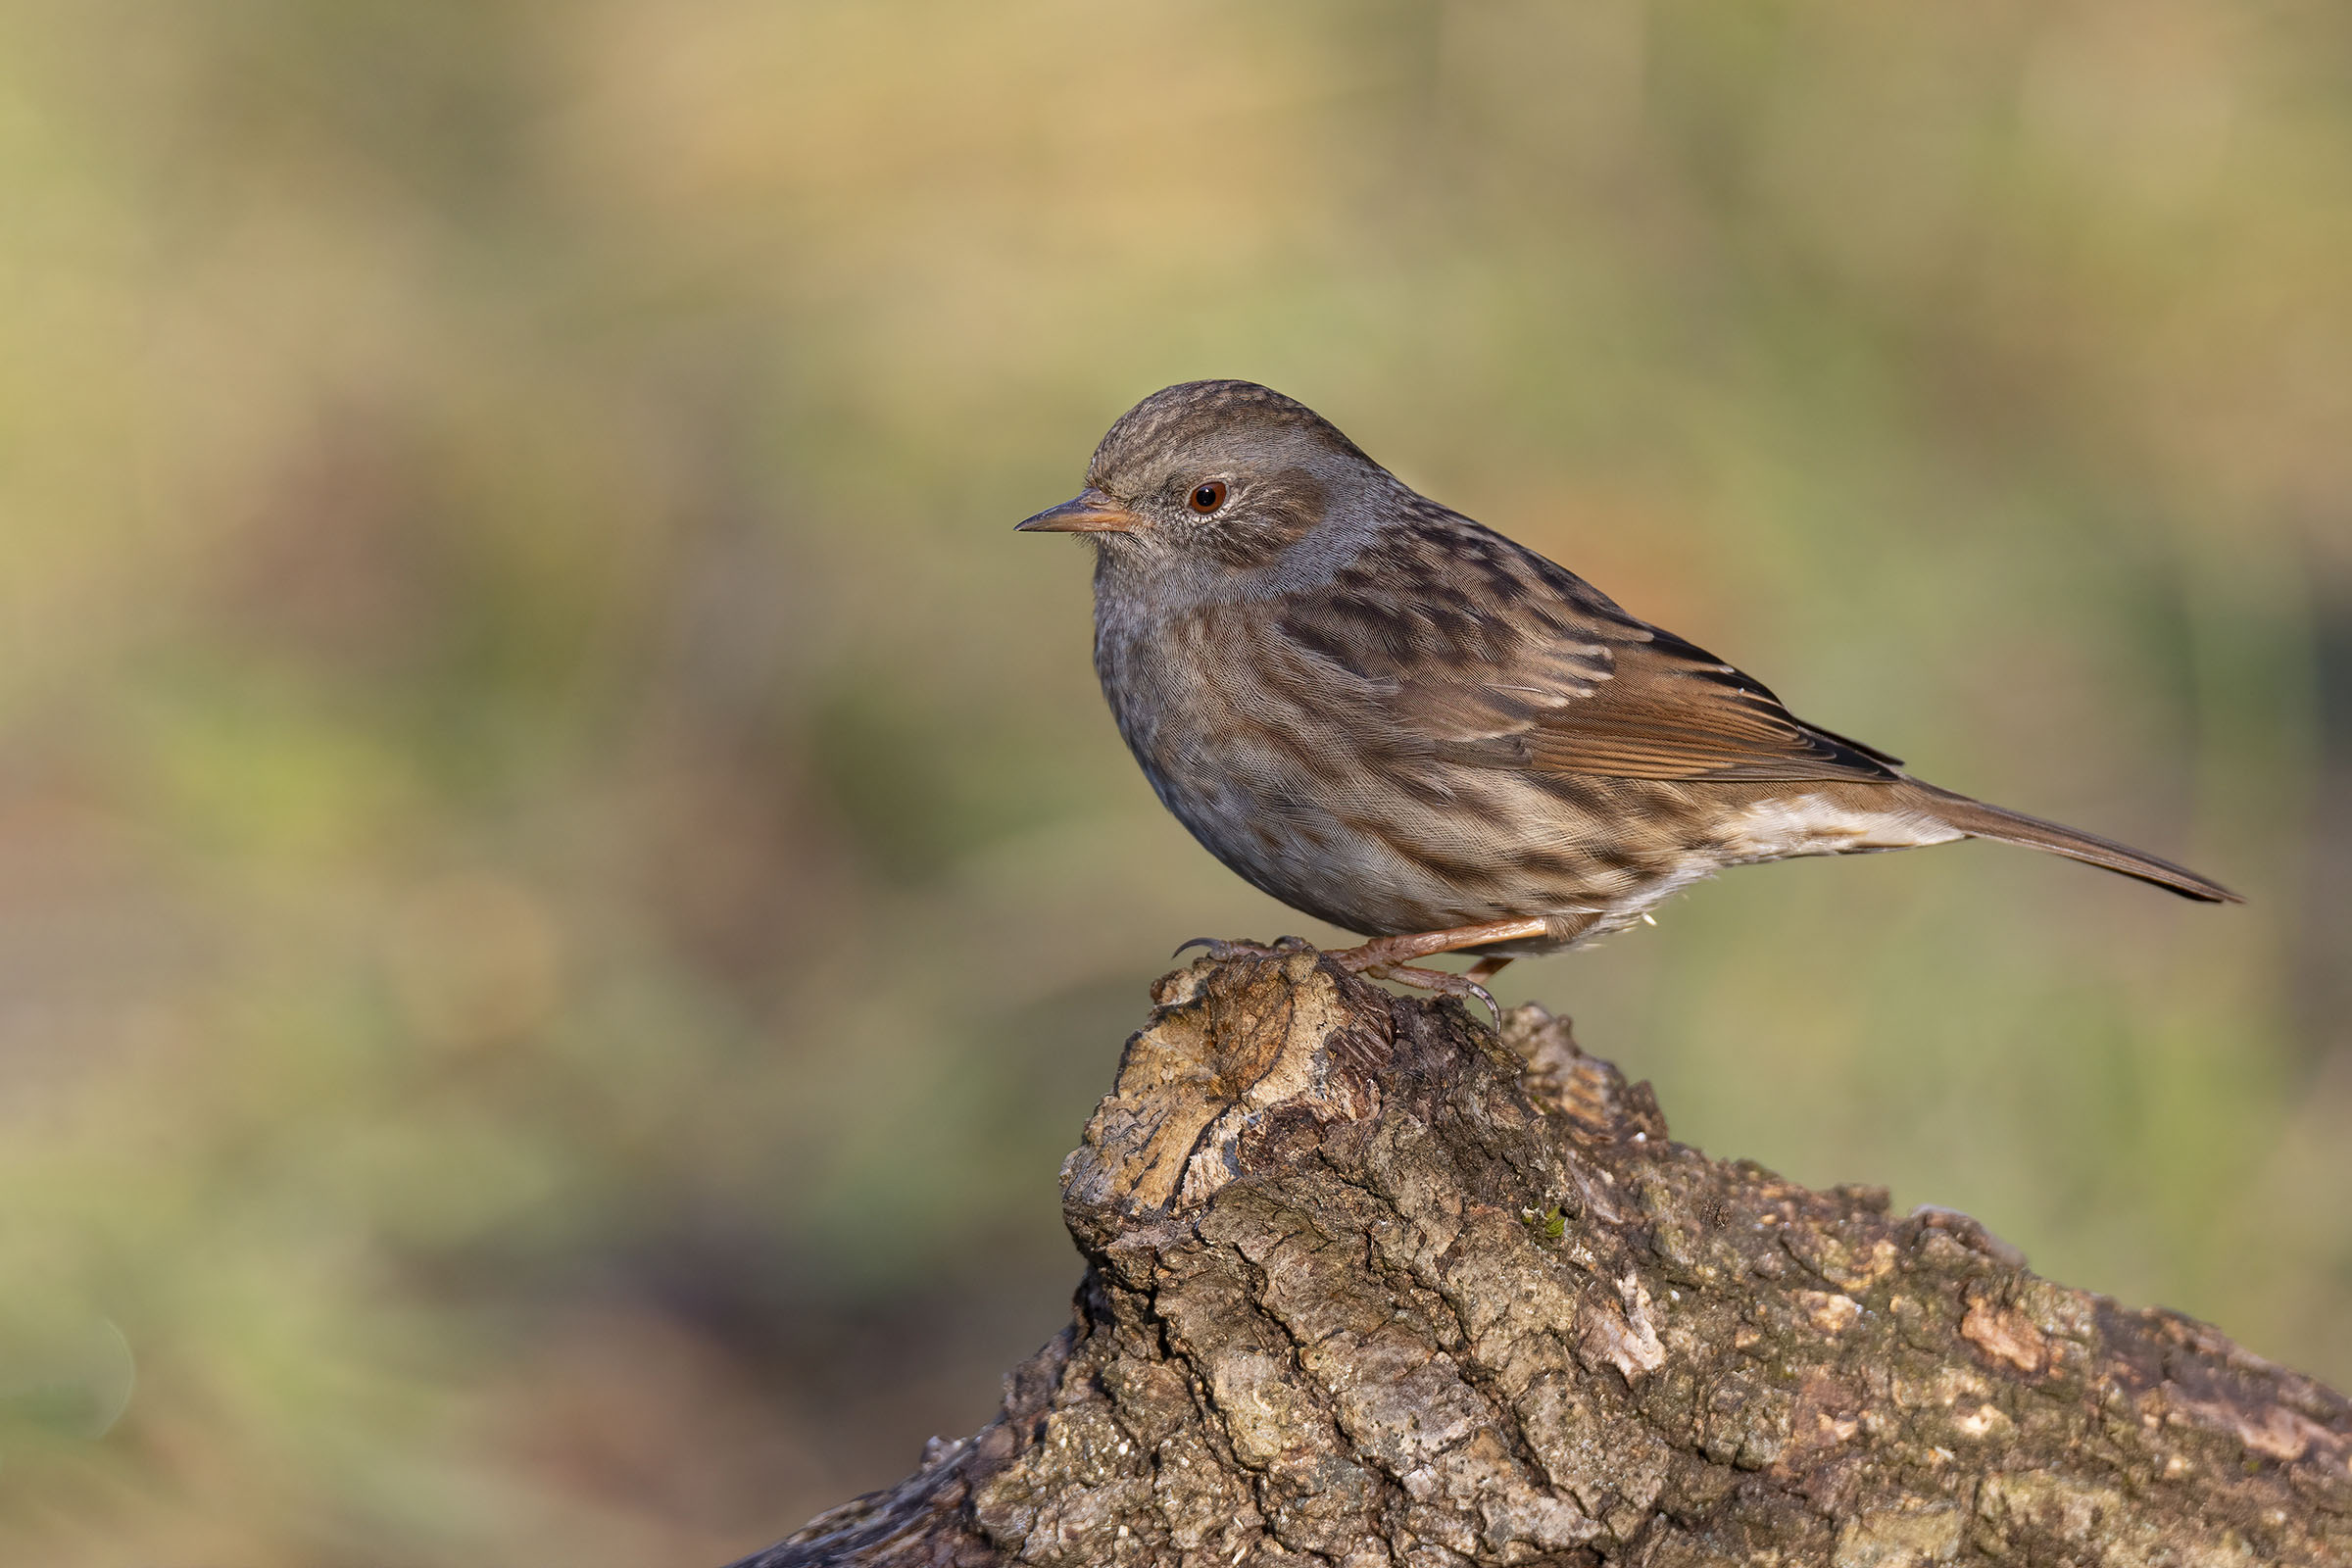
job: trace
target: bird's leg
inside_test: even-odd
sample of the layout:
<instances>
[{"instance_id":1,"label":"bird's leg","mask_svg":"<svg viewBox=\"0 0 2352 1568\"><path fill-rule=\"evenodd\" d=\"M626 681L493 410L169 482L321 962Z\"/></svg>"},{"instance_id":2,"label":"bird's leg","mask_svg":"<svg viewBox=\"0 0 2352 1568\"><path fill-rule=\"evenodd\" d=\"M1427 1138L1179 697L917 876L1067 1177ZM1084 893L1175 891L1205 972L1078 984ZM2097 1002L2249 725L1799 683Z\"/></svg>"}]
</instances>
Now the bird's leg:
<instances>
[{"instance_id":1,"label":"bird's leg","mask_svg":"<svg viewBox=\"0 0 2352 1568\"><path fill-rule=\"evenodd\" d=\"M1491 977L1511 960L1507 956L1488 956L1464 975L1413 965L1413 959L1487 944L1544 936L1550 927L1543 917L1530 917L1374 939L1352 948L1332 951L1328 956L1344 969L1446 995L1478 998L1499 1021L1499 1006L1480 982ZM1297 937L1280 938L1271 948L1254 943L1202 937L1190 940L1177 949L1175 956L1199 946L1220 960L1236 956L1269 956L1297 950L1304 945Z\"/></svg>"},{"instance_id":2,"label":"bird's leg","mask_svg":"<svg viewBox=\"0 0 2352 1568\"><path fill-rule=\"evenodd\" d=\"M1329 956L1350 972L1365 973L1440 954L1505 941L1544 937L1550 924L1542 916L1489 922L1422 933L1377 938L1353 948L1333 952Z\"/></svg>"},{"instance_id":3,"label":"bird's leg","mask_svg":"<svg viewBox=\"0 0 2352 1568\"><path fill-rule=\"evenodd\" d=\"M1467 975L1414 966L1411 960L1465 948L1546 935L1549 923L1538 916L1375 939L1355 947L1328 955L1345 969L1446 995L1478 998L1499 1022L1500 1008L1481 982L1510 960L1506 957L1487 956Z\"/></svg>"}]
</instances>

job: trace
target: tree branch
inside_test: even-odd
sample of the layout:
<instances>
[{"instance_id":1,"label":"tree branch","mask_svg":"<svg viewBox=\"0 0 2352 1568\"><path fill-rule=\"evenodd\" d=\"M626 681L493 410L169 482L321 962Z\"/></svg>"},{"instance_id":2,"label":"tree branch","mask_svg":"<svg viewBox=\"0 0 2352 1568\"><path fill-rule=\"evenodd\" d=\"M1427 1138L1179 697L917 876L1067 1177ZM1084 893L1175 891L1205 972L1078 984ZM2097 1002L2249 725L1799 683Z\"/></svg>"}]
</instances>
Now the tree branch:
<instances>
[{"instance_id":1,"label":"tree branch","mask_svg":"<svg viewBox=\"0 0 2352 1568\"><path fill-rule=\"evenodd\" d=\"M1001 1416L970 1440L932 1443L906 1482L836 1508L738 1568L839 1564L1599 1565L2013 1563L2234 1565L2352 1562L2352 1402L2174 1313L2136 1310L2042 1280L1972 1219L1942 1210L1890 1218L1883 1189L1813 1191L1671 1142L1649 1089L1577 1049L1565 1023L1531 1005L1508 1014L1499 1041L1455 1004L1388 996L1303 950L1271 958L1200 961L1158 982L1155 1009L1062 1172L1067 1222L1088 1263L1071 1326L1010 1376Z\"/></svg>"}]
</instances>

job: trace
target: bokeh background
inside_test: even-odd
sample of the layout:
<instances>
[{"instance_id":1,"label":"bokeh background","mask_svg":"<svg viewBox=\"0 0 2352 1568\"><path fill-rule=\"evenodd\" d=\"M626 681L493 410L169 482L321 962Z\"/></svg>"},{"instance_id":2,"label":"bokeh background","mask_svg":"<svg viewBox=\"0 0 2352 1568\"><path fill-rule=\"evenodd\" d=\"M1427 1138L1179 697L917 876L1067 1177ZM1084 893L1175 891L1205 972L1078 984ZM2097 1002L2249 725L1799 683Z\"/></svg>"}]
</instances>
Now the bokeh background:
<instances>
[{"instance_id":1,"label":"bokeh background","mask_svg":"<svg viewBox=\"0 0 2352 1568\"><path fill-rule=\"evenodd\" d=\"M878 0L12 0L0 32L0 1560L50 1565L715 1564L911 1467L922 1439L983 1422L1004 1370L1060 1326L1075 1274L1054 1178L1179 938L1316 930L1227 875L1161 813L1114 736L1090 672L1086 552L1008 528L1075 488L1096 436L1132 400L1177 378L1249 375L1305 398L1416 485L1519 536L1941 782L2173 853L2252 895L2219 911L2046 858L1983 846L1736 872L1600 950L1513 967L1501 991L1572 1013L1588 1046L1655 1080L1679 1135L1716 1152L1974 1211L2054 1276L2216 1320L2257 1351L2352 1383L2352 12L2313 0L2104 0L1892 8L1872 3L956 4Z\"/></svg>"}]
</instances>

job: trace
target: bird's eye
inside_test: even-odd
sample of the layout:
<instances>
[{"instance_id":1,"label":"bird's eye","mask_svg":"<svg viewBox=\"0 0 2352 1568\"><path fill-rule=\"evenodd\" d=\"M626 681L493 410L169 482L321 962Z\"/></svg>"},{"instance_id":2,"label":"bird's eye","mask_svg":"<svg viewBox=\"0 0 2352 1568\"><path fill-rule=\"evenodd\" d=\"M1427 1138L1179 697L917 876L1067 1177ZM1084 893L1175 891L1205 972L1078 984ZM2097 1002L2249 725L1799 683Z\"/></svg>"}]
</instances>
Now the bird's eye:
<instances>
[{"instance_id":1,"label":"bird's eye","mask_svg":"<svg viewBox=\"0 0 2352 1568\"><path fill-rule=\"evenodd\" d=\"M1196 488L1188 498L1188 504L1195 512L1205 514L1212 513L1219 509L1227 499L1228 489L1224 482L1211 480Z\"/></svg>"}]
</instances>

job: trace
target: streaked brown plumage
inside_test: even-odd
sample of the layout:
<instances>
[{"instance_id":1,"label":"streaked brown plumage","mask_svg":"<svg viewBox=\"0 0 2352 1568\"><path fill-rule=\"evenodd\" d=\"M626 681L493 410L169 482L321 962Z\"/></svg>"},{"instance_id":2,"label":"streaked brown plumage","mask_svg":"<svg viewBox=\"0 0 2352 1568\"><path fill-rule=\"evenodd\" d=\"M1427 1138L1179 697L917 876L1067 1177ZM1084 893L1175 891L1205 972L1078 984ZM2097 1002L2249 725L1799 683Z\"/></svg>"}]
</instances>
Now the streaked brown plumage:
<instances>
[{"instance_id":1,"label":"streaked brown plumage","mask_svg":"<svg viewBox=\"0 0 2352 1568\"><path fill-rule=\"evenodd\" d=\"M1304 405L1247 381L1202 381L1167 388L1136 406L1101 441L1079 498L1022 522L1023 530L1084 532L1096 541L1097 667L1119 727L1164 804L1224 863L1285 904L1375 940L1344 956L1353 967L1460 991L1460 978L1399 965L1437 951L1477 950L1483 975L1515 956L1554 951L1627 926L1671 893L1729 864L1991 838L2061 854L2212 903L2237 896L2192 871L2110 841L1973 801L1907 776L1894 757L1797 719L1761 684L1697 647L1636 618L1565 568L1410 490Z\"/></svg>"}]
</instances>

